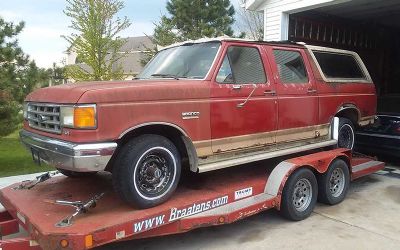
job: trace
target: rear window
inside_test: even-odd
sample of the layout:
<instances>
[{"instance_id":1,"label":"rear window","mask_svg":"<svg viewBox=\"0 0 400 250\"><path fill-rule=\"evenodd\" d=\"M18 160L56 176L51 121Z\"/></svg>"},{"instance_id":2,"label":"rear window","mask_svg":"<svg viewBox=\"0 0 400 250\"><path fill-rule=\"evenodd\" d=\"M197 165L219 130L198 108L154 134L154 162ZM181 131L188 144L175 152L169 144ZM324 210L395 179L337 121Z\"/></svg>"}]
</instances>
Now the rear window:
<instances>
[{"instance_id":1,"label":"rear window","mask_svg":"<svg viewBox=\"0 0 400 250\"><path fill-rule=\"evenodd\" d=\"M318 51L312 51L322 71L326 78L339 79L361 79L365 80L366 77L358 62L356 58L348 54L334 53Z\"/></svg>"}]
</instances>

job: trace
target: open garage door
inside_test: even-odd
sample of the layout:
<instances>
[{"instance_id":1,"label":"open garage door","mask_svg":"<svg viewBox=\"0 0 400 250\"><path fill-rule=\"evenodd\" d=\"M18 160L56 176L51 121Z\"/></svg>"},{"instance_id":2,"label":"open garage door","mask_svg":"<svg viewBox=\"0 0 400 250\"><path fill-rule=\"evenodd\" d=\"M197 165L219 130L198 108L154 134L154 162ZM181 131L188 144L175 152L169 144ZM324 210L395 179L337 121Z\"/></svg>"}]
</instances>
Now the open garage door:
<instances>
[{"instance_id":1,"label":"open garage door","mask_svg":"<svg viewBox=\"0 0 400 250\"><path fill-rule=\"evenodd\" d=\"M347 2L328 6L289 15L289 40L302 41L308 44L325 46L356 51L361 56L367 67L376 85L379 98L378 103L378 111L383 112L393 112L400 113L400 1L394 0L384 0L380 1L372 0L354 0Z\"/></svg>"}]
</instances>

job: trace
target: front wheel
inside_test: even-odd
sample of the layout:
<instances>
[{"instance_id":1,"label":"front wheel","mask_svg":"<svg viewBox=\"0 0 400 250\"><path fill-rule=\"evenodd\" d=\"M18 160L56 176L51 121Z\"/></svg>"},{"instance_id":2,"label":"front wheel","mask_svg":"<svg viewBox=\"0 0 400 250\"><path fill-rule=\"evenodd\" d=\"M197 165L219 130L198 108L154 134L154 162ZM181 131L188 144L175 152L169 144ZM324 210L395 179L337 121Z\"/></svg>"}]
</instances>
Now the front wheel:
<instances>
[{"instance_id":1,"label":"front wheel","mask_svg":"<svg viewBox=\"0 0 400 250\"><path fill-rule=\"evenodd\" d=\"M123 146L118 156L113 169L113 187L123 200L132 205L139 208L147 208L155 206L168 200L175 190L179 181L181 170L181 161L179 152L174 144L165 137L157 135L143 135L133 139Z\"/></svg>"}]
</instances>

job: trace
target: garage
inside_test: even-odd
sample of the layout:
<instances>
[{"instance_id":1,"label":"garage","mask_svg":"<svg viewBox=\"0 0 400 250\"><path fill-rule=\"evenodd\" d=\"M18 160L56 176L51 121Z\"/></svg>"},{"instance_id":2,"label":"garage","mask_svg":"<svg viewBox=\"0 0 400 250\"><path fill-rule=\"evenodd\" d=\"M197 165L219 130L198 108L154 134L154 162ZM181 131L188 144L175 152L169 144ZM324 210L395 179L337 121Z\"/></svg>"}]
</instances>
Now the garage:
<instances>
[{"instance_id":1,"label":"garage","mask_svg":"<svg viewBox=\"0 0 400 250\"><path fill-rule=\"evenodd\" d=\"M244 4L247 9L264 12L264 39L268 41L287 40L322 46L355 51L360 55L366 65L375 84L378 96L378 112L400 112L400 85L397 81L400 77L400 67L396 66L400 64L400 2L395 0L385 0L381 1L371 0L315 0L311 1L297 0L271 1L265 0L247 0Z\"/></svg>"}]
</instances>

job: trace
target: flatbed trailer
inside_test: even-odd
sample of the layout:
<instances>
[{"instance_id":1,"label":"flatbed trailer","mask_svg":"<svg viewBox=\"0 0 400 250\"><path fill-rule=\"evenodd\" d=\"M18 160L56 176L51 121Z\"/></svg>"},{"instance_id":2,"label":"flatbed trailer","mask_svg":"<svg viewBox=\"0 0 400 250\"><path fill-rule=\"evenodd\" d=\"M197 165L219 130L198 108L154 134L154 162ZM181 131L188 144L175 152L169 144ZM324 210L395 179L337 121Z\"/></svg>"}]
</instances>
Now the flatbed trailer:
<instances>
[{"instance_id":1,"label":"flatbed trailer","mask_svg":"<svg viewBox=\"0 0 400 250\"><path fill-rule=\"evenodd\" d=\"M23 188L25 183L17 183L0 190L0 201L6 209L0 216L0 232L2 236L17 233L20 225L29 233L29 237L9 239L0 241L0 250L51 249L89 249L112 242L181 233L198 228L231 223L271 208L280 210L287 205L282 199L294 173L308 169L319 179L322 174L328 171L337 158L347 163L351 181L384 168L384 163L365 156L355 156L349 149L334 149L286 159L280 162L261 162L246 166L221 170L196 176L193 182L189 177L180 183L177 190L171 199L159 206L143 210L136 210L121 201L112 191L111 174L101 174L84 180L64 177L51 178L28 189ZM81 206L88 205L79 212L86 212L71 219L70 215L76 210L69 205ZM54 202L60 200L81 201L89 200L89 203Z\"/></svg>"}]
</instances>

